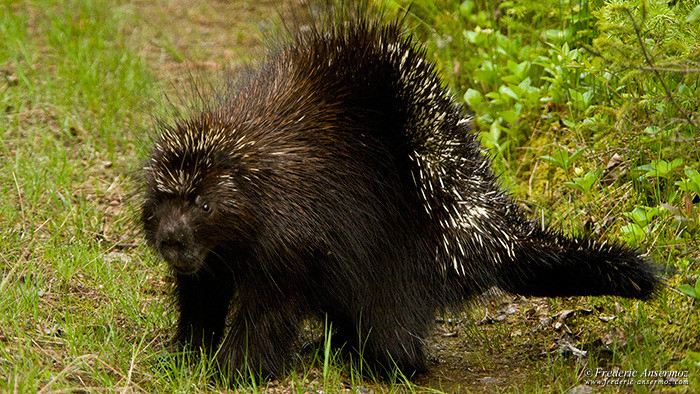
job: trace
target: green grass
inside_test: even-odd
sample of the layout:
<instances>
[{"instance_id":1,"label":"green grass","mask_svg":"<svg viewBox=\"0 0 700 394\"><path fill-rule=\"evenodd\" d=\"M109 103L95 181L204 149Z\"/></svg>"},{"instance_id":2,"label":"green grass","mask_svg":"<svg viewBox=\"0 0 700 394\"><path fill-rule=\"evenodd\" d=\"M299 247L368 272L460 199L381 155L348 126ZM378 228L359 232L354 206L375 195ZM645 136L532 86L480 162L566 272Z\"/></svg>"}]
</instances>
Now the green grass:
<instances>
[{"instance_id":1,"label":"green grass","mask_svg":"<svg viewBox=\"0 0 700 394\"><path fill-rule=\"evenodd\" d=\"M653 258L678 270L658 299L648 303L608 298L548 300L543 317L565 309L591 308L594 313L565 322L574 332L574 345L589 351L588 358L561 357L549 346L565 335L529 319L529 302L502 323L478 327L479 334L469 334L465 324L453 325L461 337L437 340L448 348L437 354L469 359L455 380L417 382L448 391L564 391L584 383L586 370L604 369L690 371L692 384L700 385L697 329L700 325L697 300L675 289L695 284L699 269L700 207L695 198L700 151L698 140L698 73L663 70L698 69L698 26L687 21L698 2L678 2L676 9L649 3L645 13L613 2L578 3L552 0L532 3L468 1L462 3L413 1L413 31L428 44L432 59L440 65L453 92L474 107L477 127L506 183L534 215L571 232L597 232L650 250ZM1 0L0 7L0 315L0 392L27 392L84 389L97 391L128 389L160 392L227 390L208 361L189 354L170 354L164 349L175 318L167 296L170 286L164 267L145 246L136 226L138 182L134 176L148 143L153 116L167 106L163 91L172 87L166 83L187 73L146 61L169 55L176 62L210 60L209 47L181 46L164 10L149 14L164 18L138 33L144 15L132 4L114 0L53 2ZM362 375L364 367L325 348L295 360L293 371L278 383L250 384L246 376L240 378L248 392L272 388L341 390L348 383L354 387L397 392L424 390L398 376L383 382ZM635 23L644 33L641 42L658 48L649 66L639 46ZM198 3L193 19L206 21L220 14ZM495 306L478 306L466 320L478 320ZM618 170L610 171L607 164L616 152L620 156ZM488 376L502 379L498 384L478 383ZM323 326L310 330L317 339L324 334ZM596 317L612 315L617 319L605 324ZM223 53L221 63L229 65L231 54ZM213 40L208 30L201 40ZM244 44L250 38L234 36ZM393 2L395 9L407 3Z\"/></svg>"},{"instance_id":2,"label":"green grass","mask_svg":"<svg viewBox=\"0 0 700 394\"><path fill-rule=\"evenodd\" d=\"M144 349L132 346L152 337L155 329L170 323L163 304L146 290L157 264L140 247L123 252L124 245L139 243L125 196L134 190L127 175L135 167L135 147L145 141L139 130L146 128L144 115L153 104L154 81L143 60L124 49L124 39L111 10L120 6L109 2L74 1L61 4L47 2L3 2L0 8L0 76L0 106L4 114L0 119L1 141L0 177L3 185L0 192L2 295L0 306L1 391L33 392L43 388L52 390L69 387L128 387L143 377L141 369L132 370L132 353Z\"/></svg>"}]
</instances>

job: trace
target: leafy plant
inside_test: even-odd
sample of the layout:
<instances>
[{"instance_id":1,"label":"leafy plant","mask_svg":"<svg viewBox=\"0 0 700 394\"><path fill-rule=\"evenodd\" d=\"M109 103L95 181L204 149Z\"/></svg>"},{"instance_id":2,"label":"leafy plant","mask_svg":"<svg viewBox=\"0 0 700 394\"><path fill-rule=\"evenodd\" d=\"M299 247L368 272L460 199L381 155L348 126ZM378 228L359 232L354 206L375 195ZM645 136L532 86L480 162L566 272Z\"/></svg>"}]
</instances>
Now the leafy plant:
<instances>
[{"instance_id":1,"label":"leafy plant","mask_svg":"<svg viewBox=\"0 0 700 394\"><path fill-rule=\"evenodd\" d=\"M574 177L572 182L564 182L564 186L565 185L573 189L578 190L582 192L587 195L589 195L595 185L598 181L600 177L602 170L592 170L587 172L584 176L580 177Z\"/></svg>"},{"instance_id":2,"label":"leafy plant","mask_svg":"<svg viewBox=\"0 0 700 394\"><path fill-rule=\"evenodd\" d=\"M569 155L569 151L563 148L559 149L553 154L550 156L546 155L539 158L554 165L566 171L572 166L575 161L579 159L587 148L583 147L570 154Z\"/></svg>"},{"instance_id":3,"label":"leafy plant","mask_svg":"<svg viewBox=\"0 0 700 394\"><path fill-rule=\"evenodd\" d=\"M679 285L678 290L687 295L696 299L700 300L700 277L698 278L697 278L694 286L687 285L685 284Z\"/></svg>"},{"instance_id":4,"label":"leafy plant","mask_svg":"<svg viewBox=\"0 0 700 394\"><path fill-rule=\"evenodd\" d=\"M690 168L686 168L685 171L686 178L675 182L675 185L677 185L679 190L696 193L695 194L700 197L700 172L694 169Z\"/></svg>"},{"instance_id":5,"label":"leafy plant","mask_svg":"<svg viewBox=\"0 0 700 394\"><path fill-rule=\"evenodd\" d=\"M668 178L675 169L679 167L683 164L683 160L681 158L677 158L672 161L668 162L664 160L654 160L649 164L643 165L638 167L638 170L645 171L645 176L650 177L655 177Z\"/></svg>"}]
</instances>

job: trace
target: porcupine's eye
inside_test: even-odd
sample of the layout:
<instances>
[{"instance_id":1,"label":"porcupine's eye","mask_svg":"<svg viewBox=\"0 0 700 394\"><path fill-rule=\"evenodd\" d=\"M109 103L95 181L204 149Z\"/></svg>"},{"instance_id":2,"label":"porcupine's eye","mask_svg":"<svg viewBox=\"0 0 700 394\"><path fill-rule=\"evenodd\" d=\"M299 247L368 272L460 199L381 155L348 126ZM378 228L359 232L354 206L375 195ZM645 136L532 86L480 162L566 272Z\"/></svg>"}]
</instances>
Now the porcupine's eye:
<instances>
[{"instance_id":1,"label":"porcupine's eye","mask_svg":"<svg viewBox=\"0 0 700 394\"><path fill-rule=\"evenodd\" d=\"M200 196L196 196L198 197L195 200L195 204L203 213L207 214L211 213L212 209L212 206Z\"/></svg>"}]
</instances>

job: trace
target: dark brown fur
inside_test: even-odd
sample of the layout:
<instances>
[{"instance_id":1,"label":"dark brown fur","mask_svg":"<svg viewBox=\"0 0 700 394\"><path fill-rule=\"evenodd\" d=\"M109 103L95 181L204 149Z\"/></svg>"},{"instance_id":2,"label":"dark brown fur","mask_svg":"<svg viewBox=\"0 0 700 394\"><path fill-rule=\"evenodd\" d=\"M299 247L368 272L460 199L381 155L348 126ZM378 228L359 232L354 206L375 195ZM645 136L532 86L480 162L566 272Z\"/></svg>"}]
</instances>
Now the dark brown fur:
<instances>
[{"instance_id":1,"label":"dark brown fur","mask_svg":"<svg viewBox=\"0 0 700 394\"><path fill-rule=\"evenodd\" d=\"M394 23L383 24L360 12L348 12L341 18L294 31L291 43L281 46L224 102L163 128L144 171L147 187L142 216L147 240L169 262L177 279L176 296L180 314L175 341L213 349L220 345L218 359L235 376L246 366L267 377L281 372L288 352L297 337L300 320L310 317L330 319L339 342L356 349L374 366L397 367L407 374L425 369L424 343L436 311L460 305L491 286L526 295L556 296L613 294L625 297L648 298L660 284L654 265L629 248L592 239L572 239L527 220L505 192L501 191L468 121L469 115L451 100L422 50ZM225 335L226 316L231 315L232 325Z\"/></svg>"}]
</instances>

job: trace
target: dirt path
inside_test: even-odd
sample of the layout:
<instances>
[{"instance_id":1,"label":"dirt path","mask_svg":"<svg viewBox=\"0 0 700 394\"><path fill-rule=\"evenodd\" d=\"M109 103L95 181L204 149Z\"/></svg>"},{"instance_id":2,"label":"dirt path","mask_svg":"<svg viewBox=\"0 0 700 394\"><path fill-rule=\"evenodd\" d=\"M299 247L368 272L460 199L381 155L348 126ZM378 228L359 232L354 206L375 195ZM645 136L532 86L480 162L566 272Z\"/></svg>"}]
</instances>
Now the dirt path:
<instances>
[{"instance_id":1,"label":"dirt path","mask_svg":"<svg viewBox=\"0 0 700 394\"><path fill-rule=\"evenodd\" d=\"M255 57L260 51L260 30L273 20L276 15L275 5L280 3L273 0L200 1L166 0L152 2L141 0L135 0L129 4L129 11L134 13L135 25L126 27L132 31L134 48L150 65L159 79L166 83L189 77L190 74L208 73L237 68L245 61Z\"/></svg>"}]
</instances>

